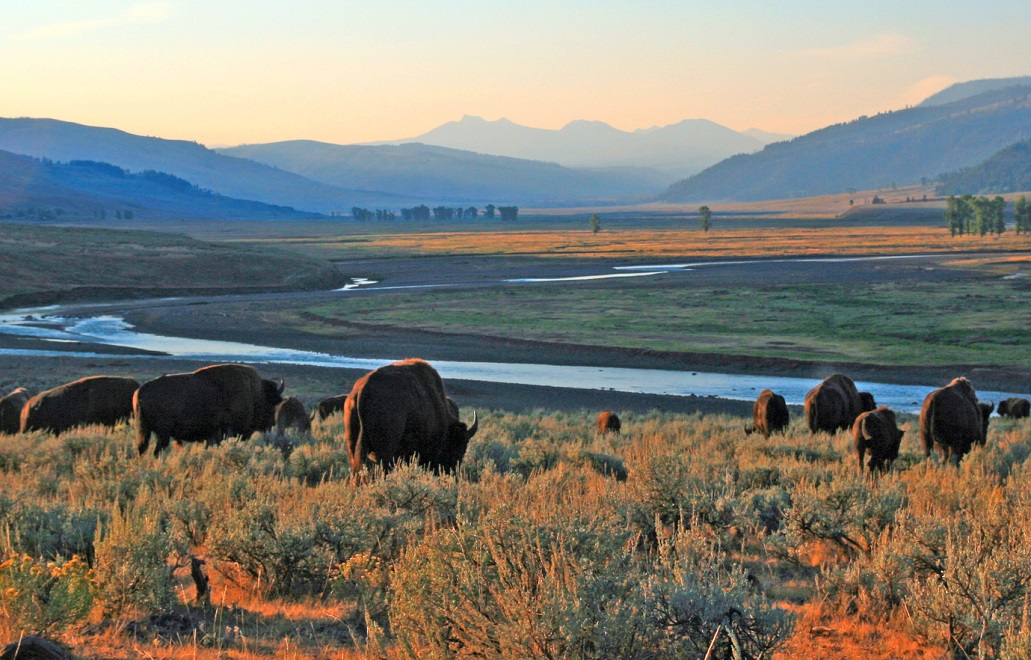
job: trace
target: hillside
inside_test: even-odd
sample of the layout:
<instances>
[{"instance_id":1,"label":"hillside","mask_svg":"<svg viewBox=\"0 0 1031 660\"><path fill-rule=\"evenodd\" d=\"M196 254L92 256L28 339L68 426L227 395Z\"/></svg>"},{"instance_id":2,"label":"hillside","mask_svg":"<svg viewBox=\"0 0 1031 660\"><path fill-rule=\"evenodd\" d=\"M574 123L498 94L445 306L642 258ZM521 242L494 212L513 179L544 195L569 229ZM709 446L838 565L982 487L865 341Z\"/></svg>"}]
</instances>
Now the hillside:
<instances>
[{"instance_id":1,"label":"hillside","mask_svg":"<svg viewBox=\"0 0 1031 660\"><path fill-rule=\"evenodd\" d=\"M553 163L487 155L454 149L417 144L389 145L340 145L301 140L268 144L248 145L218 150L222 154L249 159L331 185L350 185L365 189L386 190L414 198L462 203L504 203L566 205L572 203L601 203L649 197L669 183L669 178L655 171L638 168L599 170L572 169Z\"/></svg>"},{"instance_id":2,"label":"hillside","mask_svg":"<svg viewBox=\"0 0 1031 660\"><path fill-rule=\"evenodd\" d=\"M553 162L569 167L644 167L662 171L672 180L692 174L733 154L755 152L769 141L756 136L740 133L708 120L701 119L685 120L675 124L632 131L622 131L600 121L574 121L559 129L541 129L524 126L503 118L496 121L488 121L479 117L465 116L459 121L449 122L417 137L382 144L420 143L487 154Z\"/></svg>"},{"instance_id":3,"label":"hillside","mask_svg":"<svg viewBox=\"0 0 1031 660\"><path fill-rule=\"evenodd\" d=\"M983 79L963 82L954 84L943 90L929 97L920 103L919 107L937 106L952 103L988 92L1008 88L1006 87L1031 85L1031 76L994 79Z\"/></svg>"},{"instance_id":4,"label":"hillside","mask_svg":"<svg viewBox=\"0 0 1031 660\"><path fill-rule=\"evenodd\" d=\"M3 223L0 256L0 308L26 307L73 301L261 291L289 291L309 289L330 289L342 286L346 280L332 263L272 248L244 246L198 240L177 234L149 231Z\"/></svg>"},{"instance_id":5,"label":"hillside","mask_svg":"<svg viewBox=\"0 0 1031 660\"><path fill-rule=\"evenodd\" d=\"M998 89L946 105L910 108L831 126L785 142L770 144L758 153L734 156L670 187L657 201L710 203L724 200L746 201L811 196L841 192L850 189L877 189L894 183L900 186L978 163L1001 149L1031 134L1031 85Z\"/></svg>"},{"instance_id":6,"label":"hillside","mask_svg":"<svg viewBox=\"0 0 1031 660\"><path fill-rule=\"evenodd\" d=\"M92 218L107 217L114 218L128 212L137 220L172 217L202 219L216 218L225 219L291 219L312 217L316 214L299 212L291 208L231 198L200 189L183 179L160 172L150 171L133 174L113 165L91 161L60 163L0 151L0 216L33 219L52 217L67 219L79 217Z\"/></svg>"},{"instance_id":7,"label":"hillside","mask_svg":"<svg viewBox=\"0 0 1031 660\"><path fill-rule=\"evenodd\" d=\"M0 119L0 150L57 161L85 160L106 162L134 172L152 170L180 177L200 187L226 196L292 207L307 211L328 212L341 211L355 205L397 205L408 201L389 194L348 189L317 182L252 161L219 154L193 142L139 136L115 129L94 127L48 119Z\"/></svg>"},{"instance_id":8,"label":"hillside","mask_svg":"<svg viewBox=\"0 0 1031 660\"><path fill-rule=\"evenodd\" d=\"M1031 190L1031 141L1023 141L1005 148L978 165L942 175L936 189L939 194L951 195L974 194L998 194Z\"/></svg>"}]
</instances>

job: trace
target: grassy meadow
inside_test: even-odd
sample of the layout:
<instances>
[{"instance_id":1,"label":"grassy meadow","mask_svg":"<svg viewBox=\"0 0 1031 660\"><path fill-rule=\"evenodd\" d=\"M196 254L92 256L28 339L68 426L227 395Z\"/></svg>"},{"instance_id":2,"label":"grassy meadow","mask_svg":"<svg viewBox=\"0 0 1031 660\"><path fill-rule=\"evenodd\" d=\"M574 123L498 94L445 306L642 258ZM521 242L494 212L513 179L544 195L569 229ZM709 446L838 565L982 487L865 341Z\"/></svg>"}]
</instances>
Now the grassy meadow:
<instances>
[{"instance_id":1,"label":"grassy meadow","mask_svg":"<svg viewBox=\"0 0 1031 660\"><path fill-rule=\"evenodd\" d=\"M339 416L325 421L310 438L291 437L290 452L274 437L229 441L218 447L176 447L159 458L135 456L130 426L0 437L0 635L4 640L35 632L59 640L81 658L625 657L703 657L712 644L717 657L786 658L818 652L823 657L939 657L949 646L980 657L1020 658L1031 650L1026 604L1031 595L1030 421L993 420L986 448L974 451L958 469L923 460L910 419L895 470L878 478L859 474L849 434L811 436L798 418L785 435L745 437L740 417L652 414L624 416L623 435L596 436L592 414L541 412L524 416L489 410L457 476L440 476L409 465L364 485L351 483ZM210 592L198 600L189 558L204 559Z\"/></svg>"}]
</instances>

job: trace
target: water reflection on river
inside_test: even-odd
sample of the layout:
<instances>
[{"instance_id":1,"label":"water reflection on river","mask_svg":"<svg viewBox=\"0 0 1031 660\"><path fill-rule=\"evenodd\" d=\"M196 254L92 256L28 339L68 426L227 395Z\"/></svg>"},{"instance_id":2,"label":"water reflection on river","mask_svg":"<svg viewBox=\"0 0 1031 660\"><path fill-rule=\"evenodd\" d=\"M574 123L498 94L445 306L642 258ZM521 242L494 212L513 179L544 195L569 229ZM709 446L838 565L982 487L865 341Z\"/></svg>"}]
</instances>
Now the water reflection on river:
<instances>
[{"instance_id":1,"label":"water reflection on river","mask_svg":"<svg viewBox=\"0 0 1031 660\"><path fill-rule=\"evenodd\" d=\"M651 394L711 396L741 400L754 400L762 389L769 388L783 395L789 404L801 404L807 391L817 383L816 379L662 370L510 363L467 362L434 360L433 364L444 378L531 385L540 385ZM137 332L120 317L111 315L77 319L40 315L43 310L0 315L0 333L30 337L57 342L76 342L155 351L177 358L216 362L242 362L276 364L293 364L369 370L403 357L361 358L232 342L174 337ZM872 393L878 402L900 411L917 412L925 395L941 383L913 386L859 381L856 386ZM88 352L67 353L59 351L0 349L0 354L48 357L65 356L99 356ZM1019 394L981 391L980 399L996 401ZM125 358L141 357L137 355L116 355Z\"/></svg>"}]
</instances>

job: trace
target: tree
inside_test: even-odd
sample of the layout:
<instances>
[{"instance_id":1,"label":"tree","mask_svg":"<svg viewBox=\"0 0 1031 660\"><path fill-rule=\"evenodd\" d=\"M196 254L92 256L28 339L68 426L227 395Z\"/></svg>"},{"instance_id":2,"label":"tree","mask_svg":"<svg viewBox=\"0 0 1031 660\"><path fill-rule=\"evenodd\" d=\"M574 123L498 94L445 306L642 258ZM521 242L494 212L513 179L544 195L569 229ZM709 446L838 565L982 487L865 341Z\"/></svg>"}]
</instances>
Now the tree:
<instances>
[{"instance_id":1,"label":"tree","mask_svg":"<svg viewBox=\"0 0 1031 660\"><path fill-rule=\"evenodd\" d=\"M1000 196L996 196L991 202L992 220L994 224L994 233L1000 236L1005 232L1005 218L1004 213L1006 205L1005 199Z\"/></svg>"},{"instance_id":2,"label":"tree","mask_svg":"<svg viewBox=\"0 0 1031 660\"><path fill-rule=\"evenodd\" d=\"M959 206L961 202L954 196L950 195L946 201L946 208L944 214L945 220L951 236L956 237L957 233L962 234L961 217Z\"/></svg>"},{"instance_id":3,"label":"tree","mask_svg":"<svg viewBox=\"0 0 1031 660\"><path fill-rule=\"evenodd\" d=\"M1014 207L1015 223L1015 230L1018 235L1022 233L1026 235L1031 231L1031 204L1029 204L1025 196L1021 196L1015 203Z\"/></svg>"},{"instance_id":4,"label":"tree","mask_svg":"<svg viewBox=\"0 0 1031 660\"><path fill-rule=\"evenodd\" d=\"M492 204L488 204L485 208L484 215L487 220L492 220L495 215L495 211L496 207Z\"/></svg>"},{"instance_id":5,"label":"tree","mask_svg":"<svg viewBox=\"0 0 1031 660\"><path fill-rule=\"evenodd\" d=\"M706 204L698 208L701 226L704 232L708 232L712 225L711 219L712 217L711 209Z\"/></svg>"},{"instance_id":6,"label":"tree","mask_svg":"<svg viewBox=\"0 0 1031 660\"><path fill-rule=\"evenodd\" d=\"M601 221L600 217L596 214L592 214L589 218L589 223L592 233L596 234L600 231L601 227Z\"/></svg>"},{"instance_id":7,"label":"tree","mask_svg":"<svg viewBox=\"0 0 1031 660\"><path fill-rule=\"evenodd\" d=\"M508 222L517 220L518 212L518 206L502 206L497 208L501 221Z\"/></svg>"}]
</instances>

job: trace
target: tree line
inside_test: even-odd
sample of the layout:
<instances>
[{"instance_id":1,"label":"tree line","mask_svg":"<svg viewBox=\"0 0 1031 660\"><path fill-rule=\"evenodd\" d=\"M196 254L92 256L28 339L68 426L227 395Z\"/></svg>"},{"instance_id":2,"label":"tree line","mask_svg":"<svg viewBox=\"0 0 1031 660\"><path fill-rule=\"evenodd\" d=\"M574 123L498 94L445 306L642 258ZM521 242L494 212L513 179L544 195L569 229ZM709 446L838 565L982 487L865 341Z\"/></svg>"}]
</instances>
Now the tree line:
<instances>
[{"instance_id":1,"label":"tree line","mask_svg":"<svg viewBox=\"0 0 1031 660\"><path fill-rule=\"evenodd\" d=\"M984 236L988 234L1001 235L1006 231L1005 213L1007 203L1003 197L997 196L991 199L985 196L976 197L968 193L959 197L949 196L946 201L945 220L951 236L974 235ZM1016 234L1031 232L1031 206L1023 196L1014 203Z\"/></svg>"},{"instance_id":2,"label":"tree line","mask_svg":"<svg viewBox=\"0 0 1031 660\"><path fill-rule=\"evenodd\" d=\"M509 222L517 220L519 210L517 206L496 206L489 203L482 211L475 206L463 207L449 207L441 205L431 209L425 204L414 207L400 209L401 219L405 221L429 221L431 218L436 221L449 221L459 219L468 219L475 220L479 219L492 220L498 217L504 222ZM397 215L394 211L382 209L373 210L359 207L352 207L351 216L358 221L396 221Z\"/></svg>"}]
</instances>

